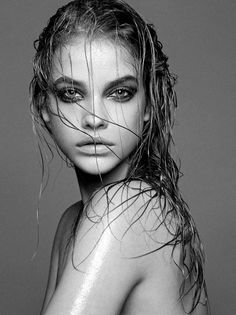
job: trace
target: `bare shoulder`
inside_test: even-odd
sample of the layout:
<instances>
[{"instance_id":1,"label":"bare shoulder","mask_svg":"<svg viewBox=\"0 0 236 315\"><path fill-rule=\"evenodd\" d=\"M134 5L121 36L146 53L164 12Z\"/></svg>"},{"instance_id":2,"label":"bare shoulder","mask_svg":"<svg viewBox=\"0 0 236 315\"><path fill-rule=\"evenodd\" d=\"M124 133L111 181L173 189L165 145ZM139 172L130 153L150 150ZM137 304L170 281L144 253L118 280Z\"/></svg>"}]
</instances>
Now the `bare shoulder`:
<instances>
[{"instance_id":1,"label":"bare shoulder","mask_svg":"<svg viewBox=\"0 0 236 315\"><path fill-rule=\"evenodd\" d=\"M127 183L116 184L107 186L105 189L98 192L87 206L87 218L95 224L101 225L103 233L107 228L113 234L114 238L120 241L121 247L125 255L132 257L142 255L155 250L171 240L174 227L170 225L171 220L169 220L163 210L165 208L157 193L145 181L134 180Z\"/></svg>"},{"instance_id":2,"label":"bare shoulder","mask_svg":"<svg viewBox=\"0 0 236 315\"><path fill-rule=\"evenodd\" d=\"M78 201L66 209L63 213L59 221L56 234L55 237L55 242L57 243L58 247L60 247L69 240L73 226L78 216L82 210L82 202Z\"/></svg>"},{"instance_id":3,"label":"bare shoulder","mask_svg":"<svg viewBox=\"0 0 236 315\"><path fill-rule=\"evenodd\" d=\"M59 309L63 314L72 313L75 305L80 307L80 301L84 301L82 314L93 314L97 313L110 314L185 314L179 299L179 289L182 281L180 271L172 257L172 246L162 246L171 240L172 232L162 223L166 221L165 208L157 193L147 184L141 181L133 181L128 183L112 184L97 192L83 209L83 214L74 235L73 247L71 247L59 282L49 306L46 314L58 314ZM75 220L78 209L78 205L66 210L59 224L60 233L69 229ZM124 311L120 313L121 305Z\"/></svg>"},{"instance_id":4,"label":"bare shoulder","mask_svg":"<svg viewBox=\"0 0 236 315\"><path fill-rule=\"evenodd\" d=\"M75 219L80 211L81 211L82 207L82 201L78 201L67 208L63 213L59 222L59 225L62 226L72 223L74 219Z\"/></svg>"}]
</instances>

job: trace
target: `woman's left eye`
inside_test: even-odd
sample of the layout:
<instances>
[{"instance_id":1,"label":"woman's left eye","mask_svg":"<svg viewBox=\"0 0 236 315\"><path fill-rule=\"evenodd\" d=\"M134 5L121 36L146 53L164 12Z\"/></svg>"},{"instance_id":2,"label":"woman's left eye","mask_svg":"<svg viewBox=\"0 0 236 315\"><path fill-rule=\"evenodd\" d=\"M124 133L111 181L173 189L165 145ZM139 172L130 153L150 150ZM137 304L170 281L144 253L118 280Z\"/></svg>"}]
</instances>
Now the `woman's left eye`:
<instances>
[{"instance_id":1,"label":"woman's left eye","mask_svg":"<svg viewBox=\"0 0 236 315\"><path fill-rule=\"evenodd\" d=\"M130 100L135 94L137 90L135 89L121 88L116 89L116 90L109 94L109 98L111 98L116 101L119 102L125 102Z\"/></svg>"}]
</instances>

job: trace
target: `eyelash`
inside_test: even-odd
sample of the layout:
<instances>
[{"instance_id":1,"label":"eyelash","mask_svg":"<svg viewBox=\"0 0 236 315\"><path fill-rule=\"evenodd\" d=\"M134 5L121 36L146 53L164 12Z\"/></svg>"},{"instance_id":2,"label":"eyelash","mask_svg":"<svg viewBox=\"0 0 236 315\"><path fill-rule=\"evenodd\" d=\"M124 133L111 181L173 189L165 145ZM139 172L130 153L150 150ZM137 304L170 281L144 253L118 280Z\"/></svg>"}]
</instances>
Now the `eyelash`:
<instances>
[{"instance_id":1,"label":"eyelash","mask_svg":"<svg viewBox=\"0 0 236 315\"><path fill-rule=\"evenodd\" d=\"M110 93L109 92L108 97L113 99L114 101L122 103L123 102L127 102L133 98L137 91L137 90L138 89L134 88L121 87L114 90ZM125 93L125 95L119 95L118 96L119 92ZM116 96L112 96L115 94L116 94Z\"/></svg>"},{"instance_id":2,"label":"eyelash","mask_svg":"<svg viewBox=\"0 0 236 315\"><path fill-rule=\"evenodd\" d=\"M54 90L56 95L62 102L67 103L76 103L82 100L83 100L84 97L80 91L73 87L67 87L63 88ZM116 102L123 103L123 102L127 102L133 98L137 91L137 89L135 88L121 87L114 90L106 96ZM71 96L67 92L71 93L72 92ZM123 94L124 95L119 95L119 94Z\"/></svg>"},{"instance_id":3,"label":"eyelash","mask_svg":"<svg viewBox=\"0 0 236 315\"><path fill-rule=\"evenodd\" d=\"M65 87L67 88L56 89L56 94L58 98L62 101L66 103L75 103L83 99L83 96L79 91L72 87ZM72 92L74 94L78 94L78 96L70 95L68 95L68 92Z\"/></svg>"}]
</instances>

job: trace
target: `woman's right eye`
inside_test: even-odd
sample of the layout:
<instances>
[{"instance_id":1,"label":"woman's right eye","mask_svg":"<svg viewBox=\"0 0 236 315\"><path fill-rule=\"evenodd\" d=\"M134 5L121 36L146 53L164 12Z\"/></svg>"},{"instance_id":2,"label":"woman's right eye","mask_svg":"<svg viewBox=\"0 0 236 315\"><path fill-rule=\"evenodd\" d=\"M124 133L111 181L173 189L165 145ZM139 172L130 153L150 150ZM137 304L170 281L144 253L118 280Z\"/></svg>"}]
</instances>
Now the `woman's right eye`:
<instances>
[{"instance_id":1,"label":"woman's right eye","mask_svg":"<svg viewBox=\"0 0 236 315\"><path fill-rule=\"evenodd\" d=\"M58 98L62 101L66 103L75 103L83 99L83 95L76 89L73 87L65 87L67 88L56 89L56 94Z\"/></svg>"}]
</instances>

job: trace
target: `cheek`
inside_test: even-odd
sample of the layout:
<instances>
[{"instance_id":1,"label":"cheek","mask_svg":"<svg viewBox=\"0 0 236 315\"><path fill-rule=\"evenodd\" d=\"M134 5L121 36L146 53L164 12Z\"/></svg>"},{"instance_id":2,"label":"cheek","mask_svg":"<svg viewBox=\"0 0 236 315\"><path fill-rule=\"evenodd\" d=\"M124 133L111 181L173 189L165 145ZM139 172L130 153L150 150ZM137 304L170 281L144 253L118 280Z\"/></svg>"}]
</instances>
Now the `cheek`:
<instances>
[{"instance_id":1,"label":"cheek","mask_svg":"<svg viewBox=\"0 0 236 315\"><path fill-rule=\"evenodd\" d=\"M142 131L143 125L143 110L141 106L137 106L137 104L133 105L134 104L129 104L115 108L111 113L110 111L109 115L113 122L119 124L120 126L124 126L124 129L129 129L134 132L140 132L141 129Z\"/></svg>"},{"instance_id":2,"label":"cheek","mask_svg":"<svg viewBox=\"0 0 236 315\"><path fill-rule=\"evenodd\" d=\"M60 134L65 134L65 135L71 132L75 129L80 129L79 124L79 119L78 121L79 116L76 111L72 106L62 107L64 106L60 106L58 107L54 107L52 108L52 112L49 124L50 124L52 132Z\"/></svg>"},{"instance_id":3,"label":"cheek","mask_svg":"<svg viewBox=\"0 0 236 315\"><path fill-rule=\"evenodd\" d=\"M59 117L55 117L54 115L54 117L50 122L50 129L53 137L55 141L58 145L59 147L63 147L67 146L68 141L72 136L71 128L66 125L70 124L68 123Z\"/></svg>"},{"instance_id":4,"label":"cheek","mask_svg":"<svg viewBox=\"0 0 236 315\"><path fill-rule=\"evenodd\" d=\"M128 118L121 123L120 124L124 127L118 127L119 137L124 147L124 144L128 151L130 149L129 146L133 147L131 148L133 149L138 143L142 134L143 126L143 121L140 120L140 116L135 114L136 113L132 113L133 116L125 116Z\"/></svg>"},{"instance_id":5,"label":"cheek","mask_svg":"<svg viewBox=\"0 0 236 315\"><path fill-rule=\"evenodd\" d=\"M143 128L143 121L142 117L144 116L142 114L139 109L139 111L133 112L130 114L125 116L127 117L126 122L127 128L129 129L139 137L141 135Z\"/></svg>"}]
</instances>

